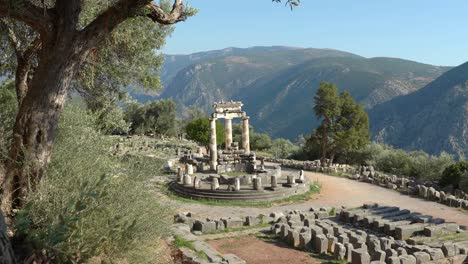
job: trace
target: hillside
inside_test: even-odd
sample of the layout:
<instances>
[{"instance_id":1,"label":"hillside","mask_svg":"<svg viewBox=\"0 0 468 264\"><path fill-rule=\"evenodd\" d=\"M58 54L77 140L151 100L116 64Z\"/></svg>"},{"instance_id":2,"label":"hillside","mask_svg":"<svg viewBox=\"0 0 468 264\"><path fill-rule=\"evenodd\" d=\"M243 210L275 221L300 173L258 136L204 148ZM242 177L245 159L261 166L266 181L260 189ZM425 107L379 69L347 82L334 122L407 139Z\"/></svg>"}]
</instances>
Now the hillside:
<instances>
[{"instance_id":1,"label":"hillside","mask_svg":"<svg viewBox=\"0 0 468 264\"><path fill-rule=\"evenodd\" d=\"M376 140L410 150L420 149L433 154L437 154L442 150L455 154L459 157L468 157L468 62L447 72L423 88L411 94L399 97L375 107L370 113L371 129Z\"/></svg>"},{"instance_id":2,"label":"hillside","mask_svg":"<svg viewBox=\"0 0 468 264\"><path fill-rule=\"evenodd\" d=\"M336 82L340 88L349 90L354 97L368 109L395 97L413 92L433 81L449 68L434 66L395 58L375 58L369 59L350 53L327 49L307 49L284 47L255 47L246 49L230 48L222 50L175 56L166 55L162 78L165 88L161 97L168 98L172 97L179 106L179 111L184 111L185 107L195 105L203 109L208 113L211 111L211 103L220 100L239 99L243 101L257 131L264 131L272 135L294 139L298 134L308 134L316 125L312 110L312 98L321 81Z\"/></svg>"}]
</instances>

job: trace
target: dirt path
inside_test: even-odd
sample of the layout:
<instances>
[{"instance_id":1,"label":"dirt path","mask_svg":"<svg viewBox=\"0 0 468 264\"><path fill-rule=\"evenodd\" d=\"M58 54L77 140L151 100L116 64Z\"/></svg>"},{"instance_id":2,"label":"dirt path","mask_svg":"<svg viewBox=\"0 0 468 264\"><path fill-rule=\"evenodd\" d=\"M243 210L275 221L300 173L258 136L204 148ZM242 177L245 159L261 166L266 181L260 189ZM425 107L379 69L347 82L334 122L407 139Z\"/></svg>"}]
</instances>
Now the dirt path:
<instances>
[{"instance_id":1,"label":"dirt path","mask_svg":"<svg viewBox=\"0 0 468 264\"><path fill-rule=\"evenodd\" d=\"M387 205L393 205L405 209L431 215L437 217L443 218L447 221L451 221L468 226L468 213L460 210L456 209L434 202L427 201L401 194L397 192L373 185L344 178L329 176L321 173L305 172L306 176L315 181L319 181L322 186L321 193L316 195L315 199L304 203L289 205L278 206L270 208L231 207L211 206L199 204L192 204L173 201L175 206L179 212L189 211L195 213L198 218L243 215L257 215L261 213L267 214L274 211L293 210L307 210L312 206L316 207L325 206L339 208L343 206L350 208L360 206L364 203L371 202ZM285 171L292 171L294 170L282 169Z\"/></svg>"},{"instance_id":2,"label":"dirt path","mask_svg":"<svg viewBox=\"0 0 468 264\"><path fill-rule=\"evenodd\" d=\"M210 245L223 254L232 253L238 256L244 260L249 264L281 264L285 263L298 264L316 264L321 262L312 258L311 254L304 251L295 250L290 248L281 241L266 241L253 236L244 236L246 237L231 238L220 240L214 240L209 242Z\"/></svg>"}]
</instances>

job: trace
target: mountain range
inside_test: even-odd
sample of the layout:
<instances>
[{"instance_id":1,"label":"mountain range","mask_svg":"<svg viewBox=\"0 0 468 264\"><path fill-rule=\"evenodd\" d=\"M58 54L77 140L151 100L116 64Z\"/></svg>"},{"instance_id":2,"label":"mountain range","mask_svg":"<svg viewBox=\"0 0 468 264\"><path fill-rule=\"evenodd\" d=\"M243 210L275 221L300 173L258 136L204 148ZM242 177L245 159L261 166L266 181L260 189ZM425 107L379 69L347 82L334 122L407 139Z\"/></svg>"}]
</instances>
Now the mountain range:
<instances>
[{"instance_id":1,"label":"mountain range","mask_svg":"<svg viewBox=\"0 0 468 264\"><path fill-rule=\"evenodd\" d=\"M356 100L364 106L370 115L373 139L407 149L421 149L433 154L444 150L457 155L467 155L466 134L467 134L466 85L463 81L464 75L459 68L436 66L395 58L366 58L352 53L329 49L298 48L274 46L272 47L233 48L183 55L167 55L161 74L161 78L164 86L159 98L173 98L182 113L187 107L194 105L211 114L213 102L223 100L241 100L256 131L265 132L274 137L282 137L294 139L301 134L308 134L319 124L313 113L313 97L321 81L335 82L341 90L348 90ZM415 114L429 117L434 121L439 119L449 123L448 116L457 115L447 128L428 131L422 131L431 127L421 124L430 120L418 117L413 121L410 116ZM457 101L457 113L446 107ZM440 144L429 144L435 138L440 139ZM425 107L430 110L418 112L419 107ZM445 104L437 101L443 97ZM415 102L424 102L421 106Z\"/></svg>"}]
</instances>

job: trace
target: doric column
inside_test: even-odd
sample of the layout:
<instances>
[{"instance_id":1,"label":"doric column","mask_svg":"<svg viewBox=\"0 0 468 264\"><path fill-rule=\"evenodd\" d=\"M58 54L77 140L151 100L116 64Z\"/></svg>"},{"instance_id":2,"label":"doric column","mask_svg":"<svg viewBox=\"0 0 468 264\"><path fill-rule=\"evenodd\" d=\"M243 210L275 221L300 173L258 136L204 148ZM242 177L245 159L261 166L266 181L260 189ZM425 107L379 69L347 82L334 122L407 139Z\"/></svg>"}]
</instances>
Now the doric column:
<instances>
[{"instance_id":1,"label":"doric column","mask_svg":"<svg viewBox=\"0 0 468 264\"><path fill-rule=\"evenodd\" d=\"M249 118L248 116L244 116L242 119L242 148L247 152L245 153L250 153L250 148L249 129Z\"/></svg>"},{"instance_id":2,"label":"doric column","mask_svg":"<svg viewBox=\"0 0 468 264\"><path fill-rule=\"evenodd\" d=\"M232 136L232 119L226 118L225 119L225 149L227 150L231 145L233 141Z\"/></svg>"},{"instance_id":3,"label":"doric column","mask_svg":"<svg viewBox=\"0 0 468 264\"><path fill-rule=\"evenodd\" d=\"M216 129L216 118L210 118L210 142L209 146L210 152L210 169L212 170L216 170L217 164L217 148Z\"/></svg>"}]
</instances>

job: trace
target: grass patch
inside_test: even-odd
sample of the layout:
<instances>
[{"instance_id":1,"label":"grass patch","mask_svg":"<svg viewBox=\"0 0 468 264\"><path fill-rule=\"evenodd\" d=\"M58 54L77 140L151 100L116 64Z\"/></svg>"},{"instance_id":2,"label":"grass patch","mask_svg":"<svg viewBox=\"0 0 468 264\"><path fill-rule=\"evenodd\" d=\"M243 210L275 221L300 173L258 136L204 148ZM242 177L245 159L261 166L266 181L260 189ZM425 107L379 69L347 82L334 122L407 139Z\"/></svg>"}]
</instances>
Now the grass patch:
<instances>
[{"instance_id":1,"label":"grass patch","mask_svg":"<svg viewBox=\"0 0 468 264\"><path fill-rule=\"evenodd\" d=\"M187 248L191 250L196 251L194 246L192 242L185 239L179 236L175 236L175 238L173 242L173 245L178 248Z\"/></svg>"},{"instance_id":2,"label":"grass patch","mask_svg":"<svg viewBox=\"0 0 468 264\"><path fill-rule=\"evenodd\" d=\"M208 260L208 258L207 254L203 251L196 251L196 256L199 258L204 260Z\"/></svg>"},{"instance_id":3,"label":"grass patch","mask_svg":"<svg viewBox=\"0 0 468 264\"><path fill-rule=\"evenodd\" d=\"M194 199L182 197L177 195L167 188L167 184L165 192L170 198L180 202L196 204L201 204L213 206L231 206L244 207L267 208L274 206L288 204L304 202L310 200L314 194L320 193L321 185L317 182L312 183L314 184L310 184L308 192L303 193L294 195L280 199L271 201L252 202L236 201L219 201L208 199Z\"/></svg>"}]
</instances>

